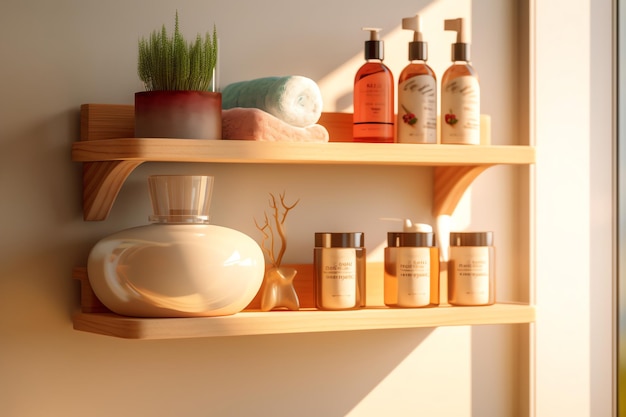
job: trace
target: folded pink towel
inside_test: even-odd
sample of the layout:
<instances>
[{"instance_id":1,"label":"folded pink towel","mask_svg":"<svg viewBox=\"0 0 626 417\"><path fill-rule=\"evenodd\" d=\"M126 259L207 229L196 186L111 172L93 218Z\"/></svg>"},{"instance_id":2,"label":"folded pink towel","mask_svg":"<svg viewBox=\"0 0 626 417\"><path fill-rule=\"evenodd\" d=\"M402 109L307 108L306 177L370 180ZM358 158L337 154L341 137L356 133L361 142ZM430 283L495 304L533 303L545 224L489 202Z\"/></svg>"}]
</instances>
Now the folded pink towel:
<instances>
[{"instance_id":1,"label":"folded pink towel","mask_svg":"<svg viewBox=\"0 0 626 417\"><path fill-rule=\"evenodd\" d=\"M327 129L323 126L319 124L315 124L305 127L295 127L264 111L256 108L234 108L230 109L222 110L222 135L223 139L267 141L312 142L329 142L329 135Z\"/></svg>"}]
</instances>

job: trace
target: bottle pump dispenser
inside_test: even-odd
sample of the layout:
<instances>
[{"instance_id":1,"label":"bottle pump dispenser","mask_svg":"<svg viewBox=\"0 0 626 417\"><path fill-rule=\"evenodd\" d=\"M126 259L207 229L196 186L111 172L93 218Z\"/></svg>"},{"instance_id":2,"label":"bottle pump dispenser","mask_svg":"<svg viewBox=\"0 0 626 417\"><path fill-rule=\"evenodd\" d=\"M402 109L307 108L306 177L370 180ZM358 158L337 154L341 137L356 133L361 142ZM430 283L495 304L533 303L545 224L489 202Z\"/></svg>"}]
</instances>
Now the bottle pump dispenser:
<instances>
[{"instance_id":1,"label":"bottle pump dispenser","mask_svg":"<svg viewBox=\"0 0 626 417\"><path fill-rule=\"evenodd\" d=\"M402 29L414 31L413 41L409 43L409 61L419 60L426 61L428 58L427 43L423 41L422 28L422 21L420 15L416 15L412 17L402 19Z\"/></svg>"},{"instance_id":2,"label":"bottle pump dispenser","mask_svg":"<svg viewBox=\"0 0 626 417\"><path fill-rule=\"evenodd\" d=\"M370 32L370 39L365 42L364 56L366 61L373 59L376 59L382 61L384 60L384 43L380 39L379 31L380 33L381 29L379 28L373 28L365 27L361 30Z\"/></svg>"},{"instance_id":3,"label":"bottle pump dispenser","mask_svg":"<svg viewBox=\"0 0 626 417\"><path fill-rule=\"evenodd\" d=\"M470 62L470 47L464 23L462 18L453 19L445 20L444 25L444 30L457 32L456 43L451 44L451 61L461 61Z\"/></svg>"}]
</instances>

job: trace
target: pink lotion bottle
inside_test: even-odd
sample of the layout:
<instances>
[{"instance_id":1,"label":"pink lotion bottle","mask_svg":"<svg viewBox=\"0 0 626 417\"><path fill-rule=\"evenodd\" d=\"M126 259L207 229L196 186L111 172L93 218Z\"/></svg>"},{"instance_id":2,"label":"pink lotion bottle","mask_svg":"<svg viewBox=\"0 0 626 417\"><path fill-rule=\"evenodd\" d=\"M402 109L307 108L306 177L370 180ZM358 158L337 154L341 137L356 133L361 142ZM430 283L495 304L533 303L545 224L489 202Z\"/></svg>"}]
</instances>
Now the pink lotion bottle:
<instances>
[{"instance_id":1,"label":"pink lotion bottle","mask_svg":"<svg viewBox=\"0 0 626 417\"><path fill-rule=\"evenodd\" d=\"M476 145L480 144L480 90L477 72L470 63L470 45L466 33L467 29L462 18L445 20L444 29L457 32L456 43L452 44L451 52L453 64L446 70L442 78L441 97L441 144L465 144Z\"/></svg>"},{"instance_id":2,"label":"pink lotion bottle","mask_svg":"<svg viewBox=\"0 0 626 417\"><path fill-rule=\"evenodd\" d=\"M392 72L383 62L384 56L384 44L379 38L379 28L362 28L370 33L370 40L365 42L365 62L356 73L354 84L354 104L353 127L353 137L355 142L377 142L390 143L394 142L394 82Z\"/></svg>"},{"instance_id":3,"label":"pink lotion bottle","mask_svg":"<svg viewBox=\"0 0 626 417\"><path fill-rule=\"evenodd\" d=\"M420 16L416 15L412 17L402 19L402 28L414 32L413 41L409 43L408 54L410 63L404 68L399 77L398 85L397 143L414 143L433 144L437 143L437 83L435 73L426 63L428 56L427 43L423 41Z\"/></svg>"}]
</instances>

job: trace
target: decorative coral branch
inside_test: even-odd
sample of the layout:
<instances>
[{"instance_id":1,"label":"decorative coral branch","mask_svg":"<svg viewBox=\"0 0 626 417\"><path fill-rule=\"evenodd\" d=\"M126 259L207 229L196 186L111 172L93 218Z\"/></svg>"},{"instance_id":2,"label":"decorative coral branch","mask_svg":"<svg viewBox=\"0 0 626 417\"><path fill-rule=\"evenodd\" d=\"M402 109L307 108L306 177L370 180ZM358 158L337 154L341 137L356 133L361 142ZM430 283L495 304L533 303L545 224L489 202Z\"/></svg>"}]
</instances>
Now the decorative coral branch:
<instances>
[{"instance_id":1,"label":"decorative coral branch","mask_svg":"<svg viewBox=\"0 0 626 417\"><path fill-rule=\"evenodd\" d=\"M271 222L266 213L264 213L265 221L262 226L254 219L257 228L263 234L262 247L274 267L280 267L283 257L287 247L286 240L286 235L284 225L288 213L299 203L300 199L290 206L285 203L285 192L279 195L281 208L284 212L280 213L276 198L271 192L270 194L269 207L272 209L274 222L276 227L276 231L281 242L280 249L276 258L274 250L275 244L274 237L275 237ZM268 238L270 242L268 246L266 246Z\"/></svg>"},{"instance_id":2,"label":"decorative coral branch","mask_svg":"<svg viewBox=\"0 0 626 417\"><path fill-rule=\"evenodd\" d=\"M270 224L269 219L266 213L264 213L264 217L265 221L262 227L259 225L256 219L254 219L255 225L259 231L260 230L263 235L261 247L263 252L267 255L268 259L271 261L272 265L275 265L275 261L273 247L273 231ZM268 248L266 244L268 239L270 240L270 244Z\"/></svg>"},{"instance_id":3,"label":"decorative coral branch","mask_svg":"<svg viewBox=\"0 0 626 417\"><path fill-rule=\"evenodd\" d=\"M274 215L275 221L277 228L277 232L281 240L281 247L278 256L276 260L276 265L280 266L283 257L287 247L286 235L284 225L284 223L289 212L292 209L297 205L300 200L298 199L293 205L289 206L285 203L285 191L280 196L281 205L284 211L280 220L278 218L278 210L276 204L275 198L272 194L272 198L274 205Z\"/></svg>"}]
</instances>

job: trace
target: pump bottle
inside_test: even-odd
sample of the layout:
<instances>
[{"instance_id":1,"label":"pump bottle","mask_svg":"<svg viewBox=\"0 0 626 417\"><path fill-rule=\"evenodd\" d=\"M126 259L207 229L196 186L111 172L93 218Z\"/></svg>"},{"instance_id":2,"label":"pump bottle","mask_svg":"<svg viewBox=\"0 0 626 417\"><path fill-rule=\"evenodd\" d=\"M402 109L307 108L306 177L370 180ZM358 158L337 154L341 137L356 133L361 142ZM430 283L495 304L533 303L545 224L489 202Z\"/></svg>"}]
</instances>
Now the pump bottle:
<instances>
[{"instance_id":1,"label":"pump bottle","mask_svg":"<svg viewBox=\"0 0 626 417\"><path fill-rule=\"evenodd\" d=\"M354 104L353 127L353 137L355 142L394 142L394 82L392 72L383 62L384 56L384 44L379 38L379 28L362 28L370 33L370 40L365 42L365 57L366 63L362 65L356 74L354 82Z\"/></svg>"},{"instance_id":2,"label":"pump bottle","mask_svg":"<svg viewBox=\"0 0 626 417\"><path fill-rule=\"evenodd\" d=\"M453 64L447 69L442 78L441 105L441 143L448 144L480 144L480 89L477 71L470 65L470 45L465 32L466 27L462 18L445 20L444 29L457 32L456 43L452 43L451 52Z\"/></svg>"},{"instance_id":3,"label":"pump bottle","mask_svg":"<svg viewBox=\"0 0 626 417\"><path fill-rule=\"evenodd\" d=\"M414 31L413 41L408 44L408 56L410 63L404 68L399 77L398 84L398 91L397 142L404 143L437 143L436 128L437 106L437 86L435 73L426 63L428 56L427 43L423 41L421 18L418 14L412 17L402 19L402 29Z\"/></svg>"}]
</instances>

